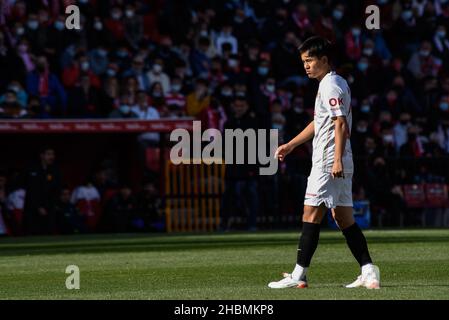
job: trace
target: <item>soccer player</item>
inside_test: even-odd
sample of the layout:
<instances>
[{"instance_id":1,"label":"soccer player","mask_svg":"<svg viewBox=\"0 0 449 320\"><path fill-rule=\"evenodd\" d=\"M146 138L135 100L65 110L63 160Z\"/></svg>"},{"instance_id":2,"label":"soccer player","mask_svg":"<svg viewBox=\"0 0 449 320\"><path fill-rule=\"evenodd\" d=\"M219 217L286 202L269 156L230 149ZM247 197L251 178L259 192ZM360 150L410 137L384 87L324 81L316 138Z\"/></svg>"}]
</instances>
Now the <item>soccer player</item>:
<instances>
[{"instance_id":1,"label":"soccer player","mask_svg":"<svg viewBox=\"0 0 449 320\"><path fill-rule=\"evenodd\" d=\"M351 101L350 89L346 81L332 70L331 63L331 45L329 41L320 37L310 37L298 49L308 77L319 80L319 87L315 102L314 119L303 131L286 144L279 146L274 156L281 161L296 147L308 141L313 138L312 170L308 178L304 204L303 225L297 253L297 263L292 273L283 273L284 278L279 281L269 283L269 288L287 288L291 287L304 288L308 286L306 274L319 240L320 224L329 207L331 209L333 218L345 237L348 246L361 268L361 275L346 288L363 287L377 290L380 286L380 277L379 268L372 263L365 237L353 217L352 186L353 164L351 147L349 138L352 124Z\"/></svg>"}]
</instances>

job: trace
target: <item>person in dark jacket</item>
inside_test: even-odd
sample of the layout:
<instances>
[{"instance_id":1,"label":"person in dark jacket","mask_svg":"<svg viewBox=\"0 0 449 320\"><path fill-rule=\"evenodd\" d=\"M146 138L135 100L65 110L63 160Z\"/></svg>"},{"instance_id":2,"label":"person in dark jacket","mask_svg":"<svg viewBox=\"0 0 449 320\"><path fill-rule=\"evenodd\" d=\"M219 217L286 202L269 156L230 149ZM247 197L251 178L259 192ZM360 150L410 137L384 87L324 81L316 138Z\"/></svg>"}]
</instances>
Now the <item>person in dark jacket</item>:
<instances>
[{"instance_id":1,"label":"person in dark jacket","mask_svg":"<svg viewBox=\"0 0 449 320\"><path fill-rule=\"evenodd\" d=\"M82 216L79 210L75 205L71 203L71 192L67 187L63 187L61 191L60 197L55 207L55 215L57 226L59 233L64 234L69 234L82 233L86 232L86 229L84 216Z\"/></svg>"},{"instance_id":2,"label":"person in dark jacket","mask_svg":"<svg viewBox=\"0 0 449 320\"><path fill-rule=\"evenodd\" d=\"M55 151L50 147L43 147L40 152L40 162L32 166L26 171L25 180L25 188L26 192L24 210L24 220L25 232L28 234L51 234L55 232L55 219L54 208L60 194L61 184L61 175L59 170L55 165Z\"/></svg>"},{"instance_id":3,"label":"person in dark jacket","mask_svg":"<svg viewBox=\"0 0 449 320\"><path fill-rule=\"evenodd\" d=\"M226 164L225 179L225 188L222 205L223 211L221 227L224 231L230 229L233 215L242 210L246 209L248 214L248 229L252 231L256 230L258 207L258 193L257 189L258 169L258 164L249 164L249 155L245 154L244 164L237 164L234 158L232 164ZM256 135L259 126L258 119L253 111L249 107L248 103L245 97L236 97L233 102L232 107L234 114L224 125L225 130L229 129L232 130L240 129L244 132L248 129L256 130ZM226 134L225 137L225 145L232 145L234 149L233 153L235 159L236 153L236 139L232 142L226 142ZM247 153L249 143L254 143L249 141L245 145L245 152Z\"/></svg>"}]
</instances>

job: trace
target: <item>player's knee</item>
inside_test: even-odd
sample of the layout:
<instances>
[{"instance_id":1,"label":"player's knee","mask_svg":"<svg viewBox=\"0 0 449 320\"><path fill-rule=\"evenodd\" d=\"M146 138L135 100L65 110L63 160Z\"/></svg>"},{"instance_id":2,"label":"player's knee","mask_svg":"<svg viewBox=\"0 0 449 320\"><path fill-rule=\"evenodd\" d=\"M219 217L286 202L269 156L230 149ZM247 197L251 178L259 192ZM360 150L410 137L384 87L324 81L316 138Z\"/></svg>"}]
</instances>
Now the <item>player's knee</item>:
<instances>
[{"instance_id":1,"label":"player's knee","mask_svg":"<svg viewBox=\"0 0 449 320\"><path fill-rule=\"evenodd\" d=\"M305 211L303 215L303 222L318 224L322 223L321 222L321 218L319 214L319 213L312 211Z\"/></svg>"},{"instance_id":2,"label":"player's knee","mask_svg":"<svg viewBox=\"0 0 449 320\"><path fill-rule=\"evenodd\" d=\"M349 217L341 217L333 215L333 217L336 223L340 230L343 230L350 226L354 223L354 219L352 217L348 218Z\"/></svg>"}]
</instances>

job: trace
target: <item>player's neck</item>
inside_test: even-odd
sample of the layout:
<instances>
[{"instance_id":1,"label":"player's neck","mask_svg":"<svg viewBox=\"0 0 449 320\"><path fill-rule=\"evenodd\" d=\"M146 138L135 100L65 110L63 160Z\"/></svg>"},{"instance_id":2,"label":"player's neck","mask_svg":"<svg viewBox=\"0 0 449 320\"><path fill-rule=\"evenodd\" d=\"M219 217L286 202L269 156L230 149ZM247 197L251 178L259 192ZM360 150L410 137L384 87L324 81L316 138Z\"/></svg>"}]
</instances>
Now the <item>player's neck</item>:
<instances>
[{"instance_id":1,"label":"player's neck","mask_svg":"<svg viewBox=\"0 0 449 320\"><path fill-rule=\"evenodd\" d=\"M331 67L329 67L325 69L322 74L320 74L317 78L318 81L320 82L328 73L332 71Z\"/></svg>"}]
</instances>

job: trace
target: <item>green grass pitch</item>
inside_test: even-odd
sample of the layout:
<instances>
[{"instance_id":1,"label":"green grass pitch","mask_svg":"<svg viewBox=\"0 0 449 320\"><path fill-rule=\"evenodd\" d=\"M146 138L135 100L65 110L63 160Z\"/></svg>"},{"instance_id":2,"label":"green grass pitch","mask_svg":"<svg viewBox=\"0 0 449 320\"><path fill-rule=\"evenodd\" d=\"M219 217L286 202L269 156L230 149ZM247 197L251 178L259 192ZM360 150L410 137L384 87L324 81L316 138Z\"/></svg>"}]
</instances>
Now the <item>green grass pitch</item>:
<instances>
[{"instance_id":1,"label":"green grass pitch","mask_svg":"<svg viewBox=\"0 0 449 320\"><path fill-rule=\"evenodd\" d=\"M298 232L271 232L188 235L147 235L139 234L4 238L0 238L0 299L228 299L265 300L321 299L449 299L449 230L371 230L365 231L372 257L381 270L382 289L378 290L356 289L345 289L342 285L352 282L360 271L339 231L323 231L308 276L310 288L276 290L267 288L268 282L279 279L282 271L290 272L295 264ZM66 290L65 281L68 276L65 272L67 265L77 265L80 270L80 290Z\"/></svg>"}]
</instances>

